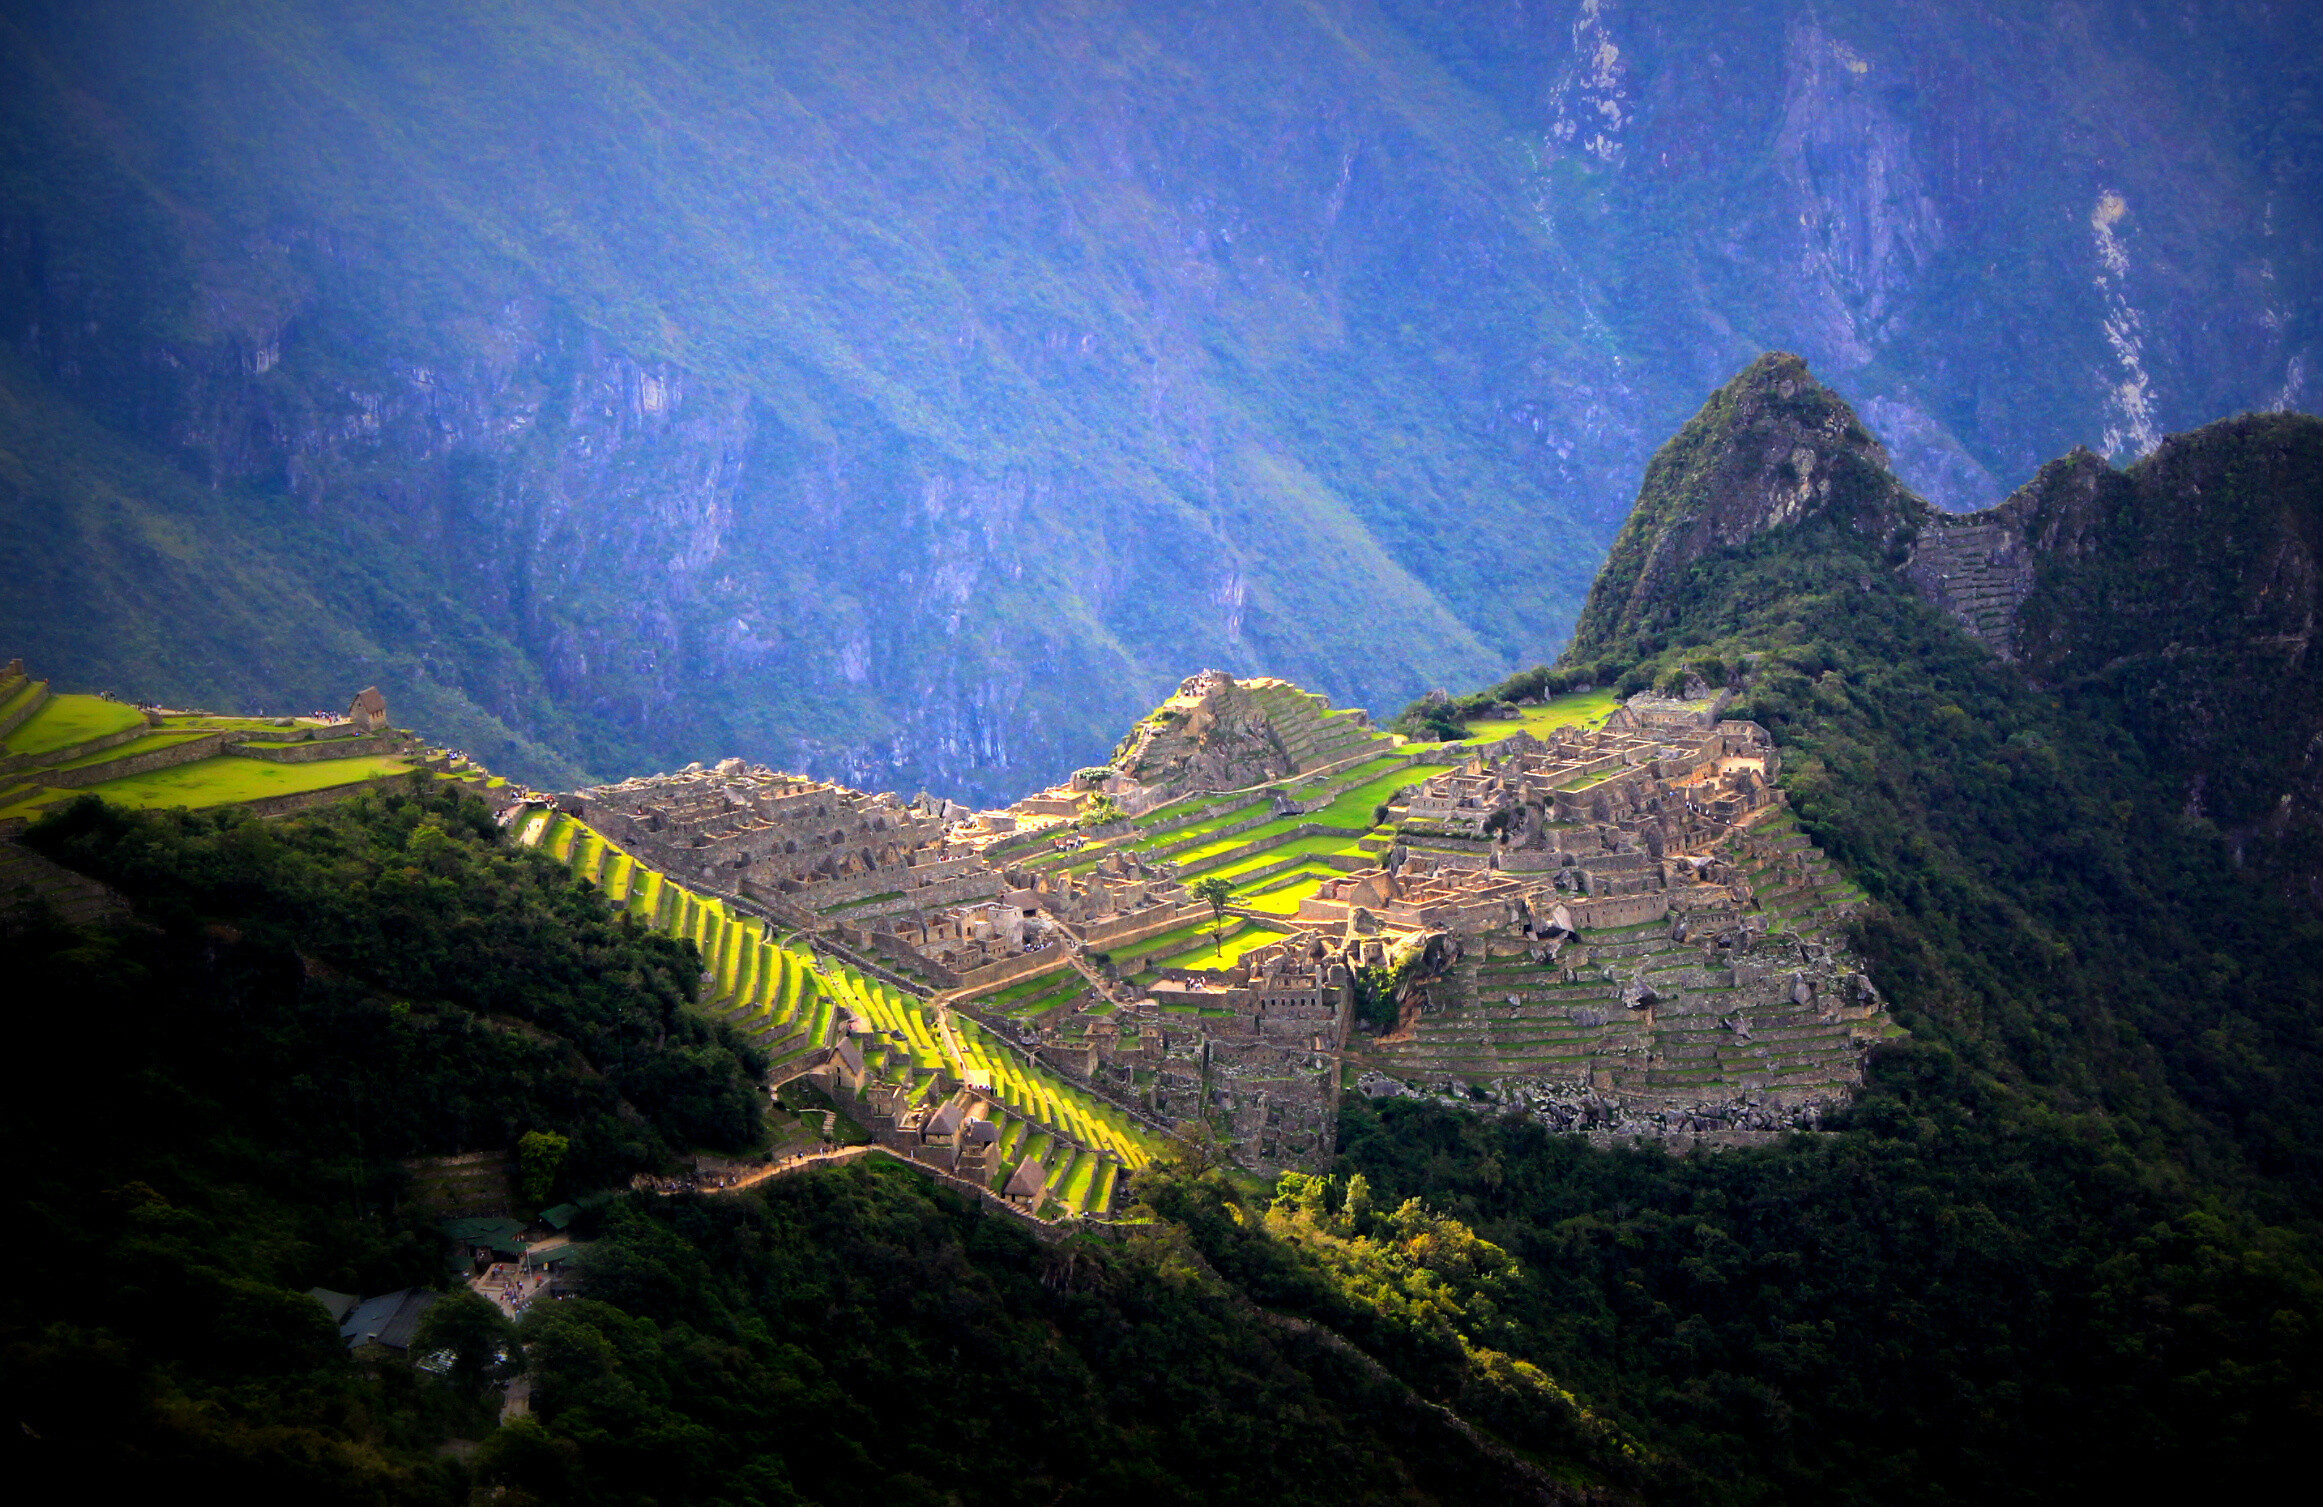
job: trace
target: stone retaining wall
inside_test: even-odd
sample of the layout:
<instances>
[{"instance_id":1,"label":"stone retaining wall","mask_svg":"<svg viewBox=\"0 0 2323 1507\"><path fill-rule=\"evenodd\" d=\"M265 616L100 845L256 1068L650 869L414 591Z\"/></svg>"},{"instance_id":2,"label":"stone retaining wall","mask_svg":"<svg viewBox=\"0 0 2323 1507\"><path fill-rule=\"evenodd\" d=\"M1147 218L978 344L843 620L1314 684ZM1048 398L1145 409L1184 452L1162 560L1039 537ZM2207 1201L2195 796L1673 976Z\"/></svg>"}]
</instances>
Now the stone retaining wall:
<instances>
[{"instance_id":1,"label":"stone retaining wall","mask_svg":"<svg viewBox=\"0 0 2323 1507\"><path fill-rule=\"evenodd\" d=\"M425 776L414 774L374 777L316 790L263 798L234 804L253 815L269 818L291 814L377 790L416 792Z\"/></svg>"},{"instance_id":2,"label":"stone retaining wall","mask_svg":"<svg viewBox=\"0 0 2323 1507\"><path fill-rule=\"evenodd\" d=\"M1157 845L1147 856L1154 860L1167 860L1174 854L1198 848L1223 838L1241 833L1280 818L1281 813L1277 812L1270 801L1263 810L1252 816L1225 826L1179 840Z\"/></svg>"},{"instance_id":3,"label":"stone retaining wall","mask_svg":"<svg viewBox=\"0 0 2323 1507\"><path fill-rule=\"evenodd\" d=\"M1587 899L1571 899L1563 902L1579 929L1614 929L1666 919L1669 913L1669 898L1665 892L1654 891L1632 895Z\"/></svg>"},{"instance_id":4,"label":"stone retaining wall","mask_svg":"<svg viewBox=\"0 0 2323 1507\"><path fill-rule=\"evenodd\" d=\"M1063 948L1052 948L1003 959L957 976L955 994L947 997L963 999L1027 979L1049 971L1068 968L1069 962Z\"/></svg>"},{"instance_id":5,"label":"stone retaining wall","mask_svg":"<svg viewBox=\"0 0 2323 1507\"><path fill-rule=\"evenodd\" d=\"M21 706L0 717L0 737L4 737L22 725L40 710L49 698L48 682L30 682L38 688L38 693ZM10 695L22 691L22 686L12 687Z\"/></svg>"},{"instance_id":6,"label":"stone retaining wall","mask_svg":"<svg viewBox=\"0 0 2323 1507\"><path fill-rule=\"evenodd\" d=\"M252 742L236 742L226 750L235 756L276 763L298 764L393 753L403 744L401 735L389 732L329 740L305 739L288 742L288 746L277 748L262 747Z\"/></svg>"},{"instance_id":7,"label":"stone retaining wall","mask_svg":"<svg viewBox=\"0 0 2323 1507\"><path fill-rule=\"evenodd\" d=\"M1308 836L1325 835L1353 836L1357 835L1350 830L1309 822L1301 824L1277 838L1245 844L1221 854L1203 860L1200 866L1203 870L1213 869Z\"/></svg>"},{"instance_id":8,"label":"stone retaining wall","mask_svg":"<svg viewBox=\"0 0 2323 1507\"><path fill-rule=\"evenodd\" d=\"M134 741L152 734L156 730L146 724L134 727L67 746L38 753L21 754L0 758L0 775L38 769L43 766L64 763Z\"/></svg>"},{"instance_id":9,"label":"stone retaining wall","mask_svg":"<svg viewBox=\"0 0 2323 1507\"><path fill-rule=\"evenodd\" d=\"M96 764L77 769L47 771L41 775L41 783L53 788L76 789L198 761L215 755L226 745L226 734L214 734L204 737L190 738L176 744L126 758Z\"/></svg>"},{"instance_id":10,"label":"stone retaining wall","mask_svg":"<svg viewBox=\"0 0 2323 1507\"><path fill-rule=\"evenodd\" d=\"M828 952L859 971L892 985L919 999L929 998L935 990L926 981L910 978L878 962L872 956L867 934L855 928L839 927L835 936L832 932L816 933L814 946Z\"/></svg>"},{"instance_id":11,"label":"stone retaining wall","mask_svg":"<svg viewBox=\"0 0 2323 1507\"><path fill-rule=\"evenodd\" d=\"M920 911L993 898L1006 891L1005 879L993 872L972 872L935 880L919 887L903 889L893 898L817 912L823 924L851 924L910 911ZM910 869L873 870L884 885L893 885L897 879L910 875ZM818 896L827 886L819 885L786 896L795 904L810 896ZM882 891L874 888L867 893L878 894Z\"/></svg>"},{"instance_id":12,"label":"stone retaining wall","mask_svg":"<svg viewBox=\"0 0 2323 1507\"><path fill-rule=\"evenodd\" d=\"M1138 919L1139 913L1089 925L1061 923L1066 931L1094 949L1133 942L1171 930L1194 916L1207 913L1207 907L1197 902L1188 902L1175 907L1166 916Z\"/></svg>"}]
</instances>

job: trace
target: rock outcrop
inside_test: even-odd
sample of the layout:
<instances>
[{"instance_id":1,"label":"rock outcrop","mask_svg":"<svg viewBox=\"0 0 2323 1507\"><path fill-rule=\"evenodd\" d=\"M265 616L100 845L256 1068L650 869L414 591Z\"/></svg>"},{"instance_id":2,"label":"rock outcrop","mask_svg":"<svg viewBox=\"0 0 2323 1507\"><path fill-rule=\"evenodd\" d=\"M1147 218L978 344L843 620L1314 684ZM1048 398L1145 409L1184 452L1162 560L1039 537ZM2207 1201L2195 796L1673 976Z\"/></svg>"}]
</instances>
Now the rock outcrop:
<instances>
[{"instance_id":1,"label":"rock outcrop","mask_svg":"<svg viewBox=\"0 0 2323 1507\"><path fill-rule=\"evenodd\" d=\"M1886 541L1934 513L1889 473L1887 454L1844 401L1815 379L1799 356L1776 352L1762 356L1717 392L1651 461L1630 517L1617 537L1577 625L1573 655L1584 657L1643 630L1692 565L1715 552L1739 547L1765 532L1834 513L1865 534Z\"/></svg>"},{"instance_id":2,"label":"rock outcrop","mask_svg":"<svg viewBox=\"0 0 2323 1507\"><path fill-rule=\"evenodd\" d=\"M1816 525L1844 530L1807 547L1820 552L1849 536L1863 543L1866 569L1894 569L1919 595L2034 683L2139 727L2146 756L2182 787L2183 809L2252 842L2323 836L2323 683L2308 655L2323 597L2323 420L2287 413L2248 414L2161 440L2151 455L2121 470L2083 447L2051 462L2002 503L1977 513L1946 513L1921 500L1885 469L1885 456L1841 398L1819 384L1795 356L1768 354L1723 387L1654 459L1634 511L1589 599L1570 658L1649 656L1657 634L1696 601L1690 569L1787 529ZM2297 860L2301 881L2323 898L2323 863Z\"/></svg>"}]
</instances>

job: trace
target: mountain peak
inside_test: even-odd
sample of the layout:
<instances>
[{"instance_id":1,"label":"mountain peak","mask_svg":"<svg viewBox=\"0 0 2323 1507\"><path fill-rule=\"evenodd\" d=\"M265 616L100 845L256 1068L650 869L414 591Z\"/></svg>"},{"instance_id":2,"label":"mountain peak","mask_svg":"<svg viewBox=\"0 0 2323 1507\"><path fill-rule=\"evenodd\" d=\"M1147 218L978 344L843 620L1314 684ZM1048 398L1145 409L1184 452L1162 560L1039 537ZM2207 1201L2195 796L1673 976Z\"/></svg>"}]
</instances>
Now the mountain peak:
<instances>
[{"instance_id":1,"label":"mountain peak","mask_svg":"<svg viewBox=\"0 0 2323 1507\"><path fill-rule=\"evenodd\" d=\"M1635 505L1590 593L1576 630L1575 653L1600 651L1641 626L1644 614L1673 588L1690 565L1715 551L1734 548L1771 529L1827 515L1844 516L1857 527L1886 535L1929 510L1889 472L1889 457L1846 402L1814 377L1803 358L1769 351L1720 388L1650 462Z\"/></svg>"}]
</instances>

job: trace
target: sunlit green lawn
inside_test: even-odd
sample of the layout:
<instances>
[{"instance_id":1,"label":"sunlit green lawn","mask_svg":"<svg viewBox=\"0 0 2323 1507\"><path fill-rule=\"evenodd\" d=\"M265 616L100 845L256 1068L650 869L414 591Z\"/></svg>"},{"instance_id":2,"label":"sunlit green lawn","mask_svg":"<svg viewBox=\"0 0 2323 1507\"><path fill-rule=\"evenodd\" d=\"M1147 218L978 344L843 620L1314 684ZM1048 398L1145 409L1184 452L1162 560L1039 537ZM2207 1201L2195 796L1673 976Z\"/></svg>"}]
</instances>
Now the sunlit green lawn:
<instances>
[{"instance_id":1,"label":"sunlit green lawn","mask_svg":"<svg viewBox=\"0 0 2323 1507\"><path fill-rule=\"evenodd\" d=\"M1496 741L1520 730L1539 736L1561 726L1596 727L1621 703L1610 685L1584 693L1555 698L1537 707L1521 708L1522 714L1517 720L1474 721L1468 724L1467 733L1460 743L1480 743Z\"/></svg>"},{"instance_id":2,"label":"sunlit green lawn","mask_svg":"<svg viewBox=\"0 0 2323 1507\"><path fill-rule=\"evenodd\" d=\"M1436 771L1423 767L1401 769L1365 783L1342 794L1325 807L1306 815L1281 818L1172 857L1181 868L1193 866L1245 845L1287 835L1303 825L1316 824L1353 833L1370 830L1376 809L1400 788L1419 783Z\"/></svg>"},{"instance_id":3,"label":"sunlit green lawn","mask_svg":"<svg viewBox=\"0 0 2323 1507\"><path fill-rule=\"evenodd\" d=\"M92 785L85 789L115 804L146 809L179 806L198 808L323 789L374 778L408 773L412 766L400 757L378 756L300 764L281 764L231 756L220 756L167 769Z\"/></svg>"},{"instance_id":4,"label":"sunlit green lawn","mask_svg":"<svg viewBox=\"0 0 2323 1507\"><path fill-rule=\"evenodd\" d=\"M43 753L91 739L125 731L143 723L143 714L134 707L88 695L53 695L32 718L9 734L2 745L9 754Z\"/></svg>"}]
</instances>

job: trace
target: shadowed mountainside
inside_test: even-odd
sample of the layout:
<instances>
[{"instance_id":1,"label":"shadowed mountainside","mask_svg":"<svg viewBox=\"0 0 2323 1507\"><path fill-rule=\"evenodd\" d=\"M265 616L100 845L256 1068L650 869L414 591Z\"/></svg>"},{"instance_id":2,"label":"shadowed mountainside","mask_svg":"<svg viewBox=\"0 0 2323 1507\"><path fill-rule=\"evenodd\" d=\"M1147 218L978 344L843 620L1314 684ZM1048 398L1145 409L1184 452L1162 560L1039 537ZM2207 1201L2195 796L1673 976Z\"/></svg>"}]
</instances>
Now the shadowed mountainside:
<instances>
[{"instance_id":1,"label":"shadowed mountainside","mask_svg":"<svg viewBox=\"0 0 2323 1507\"><path fill-rule=\"evenodd\" d=\"M0 636L77 683L213 704L315 706L367 680L494 764L556 784L734 752L868 783L1007 796L1083 763L1192 667L1272 673L1375 708L1546 656L1563 637L1649 447L1737 365L1768 345L1798 350L1846 390L1915 487L1946 505L1976 505L2078 441L2127 456L2220 411L2312 403L2318 184L2314 14L2252 5L2194 15L2118 2L2035 16L1995 7L1618 4L1045 7L486 4L17 4L0 21L0 518L11 531Z\"/></svg>"}]
</instances>

